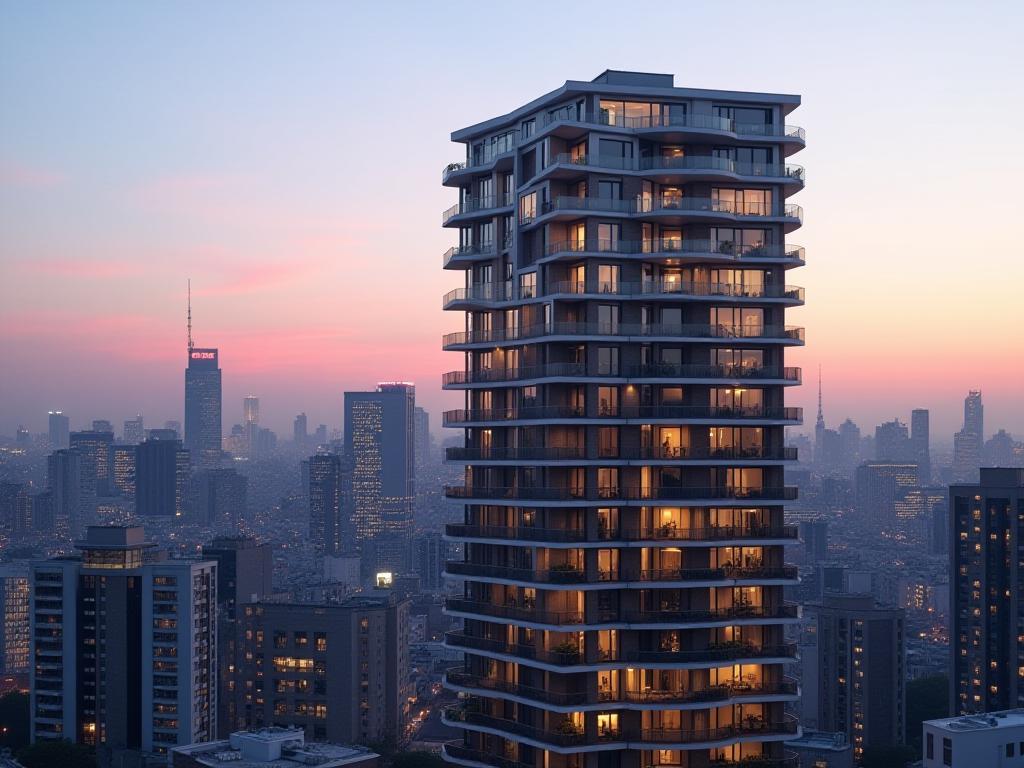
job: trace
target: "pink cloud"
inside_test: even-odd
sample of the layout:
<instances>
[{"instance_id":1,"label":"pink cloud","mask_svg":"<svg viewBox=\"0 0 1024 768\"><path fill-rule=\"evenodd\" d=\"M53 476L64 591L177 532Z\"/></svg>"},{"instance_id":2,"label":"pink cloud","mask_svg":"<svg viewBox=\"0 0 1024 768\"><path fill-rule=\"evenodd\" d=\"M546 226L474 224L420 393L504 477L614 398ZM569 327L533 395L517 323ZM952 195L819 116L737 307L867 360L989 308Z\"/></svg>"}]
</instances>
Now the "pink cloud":
<instances>
[{"instance_id":1,"label":"pink cloud","mask_svg":"<svg viewBox=\"0 0 1024 768\"><path fill-rule=\"evenodd\" d=\"M57 171L40 166L9 160L0 161L0 186L6 186L21 189L41 189L50 188L65 183L67 179L65 175Z\"/></svg>"}]
</instances>

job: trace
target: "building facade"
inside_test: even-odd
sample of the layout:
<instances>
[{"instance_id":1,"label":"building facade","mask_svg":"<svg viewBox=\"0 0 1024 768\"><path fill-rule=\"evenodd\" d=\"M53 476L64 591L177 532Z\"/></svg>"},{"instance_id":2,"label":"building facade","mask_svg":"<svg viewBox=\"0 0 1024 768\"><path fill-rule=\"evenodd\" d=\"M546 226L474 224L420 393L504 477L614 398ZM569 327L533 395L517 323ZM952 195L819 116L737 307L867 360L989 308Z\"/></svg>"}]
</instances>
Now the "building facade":
<instances>
[{"instance_id":1,"label":"building facade","mask_svg":"<svg viewBox=\"0 0 1024 768\"><path fill-rule=\"evenodd\" d=\"M222 448L222 375L218 360L218 350L213 348L197 348L190 345L188 365L185 374L185 406L184 443L191 453L192 460L197 467L205 469L219 467Z\"/></svg>"},{"instance_id":2,"label":"building facade","mask_svg":"<svg viewBox=\"0 0 1024 768\"><path fill-rule=\"evenodd\" d=\"M79 545L80 557L34 562L31 574L31 740L64 739L90 745L164 753L171 746L209 740L216 737L216 564L208 561L169 560L146 544L141 527L91 527Z\"/></svg>"},{"instance_id":3,"label":"building facade","mask_svg":"<svg viewBox=\"0 0 1024 768\"><path fill-rule=\"evenodd\" d=\"M191 472L190 452L176 439L157 439L153 437L157 430L153 430L149 439L135 447L135 490L136 512L141 516L174 517L183 518L189 501Z\"/></svg>"},{"instance_id":4,"label":"building facade","mask_svg":"<svg viewBox=\"0 0 1024 768\"><path fill-rule=\"evenodd\" d=\"M447 527L447 536L464 544L465 561L448 563L448 574L466 579L464 595L447 600L446 612L463 620L464 630L447 635L447 646L465 652L464 669L447 674L447 686L469 697L444 718L464 731L463 741L446 746L447 760L463 765L568 768L729 765L750 758L788 761L782 742L800 731L784 709L799 693L785 672L796 651L783 640L785 625L798 622L799 610L783 599L783 586L796 583L796 571L784 564L784 547L796 534L782 523L784 502L796 496L783 482L785 424L800 424L800 410L785 407L785 387L799 383L800 371L784 365L785 348L802 343L802 329L785 326L785 309L803 303L803 290L784 283L788 269L804 264L803 248L785 243L803 214L786 199L803 187L803 170L784 161L805 144L802 130L784 125L799 96L674 88L672 76L608 71L589 82L572 81L512 112L452 133L452 140L466 145L466 160L444 168L443 184L458 191L458 203L443 214L444 225L458 232L458 244L444 255L444 268L463 272L463 286L445 296L444 307L465 312L463 330L444 336L444 348L462 353L465 365L443 377L444 388L464 391L464 408L444 415L445 426L463 428L464 446L447 449L447 459L465 465L465 482L446 491L464 504L464 521Z\"/></svg>"},{"instance_id":5,"label":"building facade","mask_svg":"<svg viewBox=\"0 0 1024 768\"><path fill-rule=\"evenodd\" d=\"M353 520L353 463L349 456L332 453L320 453L308 458L308 482L309 536L318 554L335 555L352 551L356 532Z\"/></svg>"},{"instance_id":6,"label":"building facade","mask_svg":"<svg viewBox=\"0 0 1024 768\"><path fill-rule=\"evenodd\" d=\"M1024 566L1020 553L1024 543L1024 470L981 468L980 483L950 486L951 539L950 576L952 667L950 677L950 711L956 714L981 713L1024 706L1024 686L1019 670L1024 664L1024 628L1020 617L1024 611Z\"/></svg>"},{"instance_id":7,"label":"building facade","mask_svg":"<svg viewBox=\"0 0 1024 768\"><path fill-rule=\"evenodd\" d=\"M27 674L29 670L29 572L26 566L18 564L0 565L0 675Z\"/></svg>"},{"instance_id":8,"label":"building facade","mask_svg":"<svg viewBox=\"0 0 1024 768\"><path fill-rule=\"evenodd\" d=\"M304 728L306 737L314 741L355 742L402 741L407 717L409 686L409 603L390 595L378 597L356 597L339 604L256 603L239 608L241 658L234 687L241 727L257 728L269 725Z\"/></svg>"},{"instance_id":9,"label":"building facade","mask_svg":"<svg viewBox=\"0 0 1024 768\"><path fill-rule=\"evenodd\" d=\"M50 447L54 450L69 448L70 422L68 417L60 411L50 411L48 414L48 434Z\"/></svg>"}]
</instances>

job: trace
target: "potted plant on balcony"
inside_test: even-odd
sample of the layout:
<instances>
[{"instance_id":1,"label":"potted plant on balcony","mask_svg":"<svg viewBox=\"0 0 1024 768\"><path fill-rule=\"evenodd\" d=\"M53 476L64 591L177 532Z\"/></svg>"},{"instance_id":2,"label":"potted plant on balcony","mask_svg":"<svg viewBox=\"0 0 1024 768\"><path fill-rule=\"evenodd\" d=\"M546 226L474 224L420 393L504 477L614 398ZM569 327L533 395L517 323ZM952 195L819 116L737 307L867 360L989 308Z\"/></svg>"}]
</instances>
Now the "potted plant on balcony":
<instances>
[{"instance_id":1,"label":"potted plant on balcony","mask_svg":"<svg viewBox=\"0 0 1024 768\"><path fill-rule=\"evenodd\" d=\"M558 582L563 583L580 581L583 576L582 570L576 566L570 563L560 563L550 567L550 577L553 582Z\"/></svg>"},{"instance_id":2,"label":"potted plant on balcony","mask_svg":"<svg viewBox=\"0 0 1024 768\"><path fill-rule=\"evenodd\" d=\"M551 652L564 657L567 663L574 663L580 659L581 654L578 645L569 641L565 641L555 645L551 648Z\"/></svg>"}]
</instances>

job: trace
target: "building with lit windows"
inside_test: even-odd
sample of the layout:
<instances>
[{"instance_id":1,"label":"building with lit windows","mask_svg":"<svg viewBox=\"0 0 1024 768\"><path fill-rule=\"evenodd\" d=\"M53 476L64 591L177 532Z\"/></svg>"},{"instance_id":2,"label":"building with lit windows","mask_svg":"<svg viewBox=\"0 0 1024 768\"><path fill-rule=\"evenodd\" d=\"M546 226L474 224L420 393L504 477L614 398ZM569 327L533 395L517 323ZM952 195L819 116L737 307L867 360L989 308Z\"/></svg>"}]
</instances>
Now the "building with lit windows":
<instances>
[{"instance_id":1,"label":"building with lit windows","mask_svg":"<svg viewBox=\"0 0 1024 768\"><path fill-rule=\"evenodd\" d=\"M390 594L378 596L357 596L338 604L314 603L305 604L261 602L238 608L241 653L234 686L240 728L258 728L268 725L303 728L309 740L364 743L391 740L401 743L408 716L409 676L409 603Z\"/></svg>"},{"instance_id":2,"label":"building with lit windows","mask_svg":"<svg viewBox=\"0 0 1024 768\"><path fill-rule=\"evenodd\" d=\"M192 460L197 467L204 469L215 468L220 465L222 449L222 374L218 361L218 350L213 348L197 348L190 345L188 365L185 374L185 403L184 444L191 452Z\"/></svg>"},{"instance_id":3,"label":"building with lit windows","mask_svg":"<svg viewBox=\"0 0 1024 768\"><path fill-rule=\"evenodd\" d=\"M1024 543L1024 469L981 468L979 484L954 485L950 487L951 537L950 571L952 667L950 677L951 712L955 714L983 713L1024 706L1024 633L1019 616L1024 615L1024 565L1020 553Z\"/></svg>"},{"instance_id":4,"label":"building with lit windows","mask_svg":"<svg viewBox=\"0 0 1024 768\"><path fill-rule=\"evenodd\" d=\"M380 383L375 392L346 392L344 396L344 419L345 453L352 459L352 521L357 541L362 541L384 532L409 535L412 530L412 517L415 494L415 387L411 383Z\"/></svg>"},{"instance_id":5,"label":"building with lit windows","mask_svg":"<svg viewBox=\"0 0 1024 768\"><path fill-rule=\"evenodd\" d=\"M27 674L29 670L29 573L27 567L17 564L0 565L0 675Z\"/></svg>"},{"instance_id":6,"label":"building with lit windows","mask_svg":"<svg viewBox=\"0 0 1024 768\"><path fill-rule=\"evenodd\" d=\"M352 518L352 501L353 463L349 457L333 453L320 453L308 458L308 482L309 536L318 554L335 555L351 550L356 530Z\"/></svg>"},{"instance_id":7,"label":"building with lit windows","mask_svg":"<svg viewBox=\"0 0 1024 768\"><path fill-rule=\"evenodd\" d=\"M82 480L81 501L87 516L92 513L99 497L107 496L111 492L112 478L112 451L114 439L112 431L85 430L71 433L69 439L70 449L77 450L80 458L80 468Z\"/></svg>"},{"instance_id":8,"label":"building with lit windows","mask_svg":"<svg viewBox=\"0 0 1024 768\"><path fill-rule=\"evenodd\" d=\"M216 736L217 667L216 564L210 561L172 560L146 542L141 527L90 526L85 541L78 543L79 556L35 562L31 570L31 656L30 683L32 740L65 739L89 745L163 753L172 746L210 740Z\"/></svg>"},{"instance_id":9,"label":"building with lit windows","mask_svg":"<svg viewBox=\"0 0 1024 768\"><path fill-rule=\"evenodd\" d=\"M465 312L462 329L443 337L444 348L462 353L464 365L443 377L443 388L464 391L464 408L444 414L444 426L463 429L464 446L447 449L447 460L465 465L465 481L446 493L464 504L464 520L447 527L447 536L464 546L464 560L447 564L447 573L465 580L464 594L446 602L446 612L465 623L445 644L465 654L464 667L445 676L447 687L466 696L444 719L464 731L463 739L444 748L447 761L472 768L628 768L730 766L754 759L795 766L782 744L800 731L785 709L800 693L786 671L796 652L784 639L785 626L799 621L798 607L784 601L783 587L797 583L796 570L784 563L784 548L797 534L783 523L783 505L796 491L784 486L783 467L796 453L784 446L784 427L802 421L799 409L785 407L785 389L800 382L800 370L784 366L785 350L803 342L803 330L785 324L785 310L803 303L803 289L786 284L787 270L804 264L804 250L785 241L801 224L802 210L787 199L804 187L804 170L785 161L804 146L803 130L784 124L799 96L676 88L671 75L607 71L590 82L572 81L506 114L454 132L451 139L466 146L465 159L444 168L443 183L459 195L441 220L459 239L443 258L444 268L462 272L462 285L443 298L446 309Z\"/></svg>"}]
</instances>

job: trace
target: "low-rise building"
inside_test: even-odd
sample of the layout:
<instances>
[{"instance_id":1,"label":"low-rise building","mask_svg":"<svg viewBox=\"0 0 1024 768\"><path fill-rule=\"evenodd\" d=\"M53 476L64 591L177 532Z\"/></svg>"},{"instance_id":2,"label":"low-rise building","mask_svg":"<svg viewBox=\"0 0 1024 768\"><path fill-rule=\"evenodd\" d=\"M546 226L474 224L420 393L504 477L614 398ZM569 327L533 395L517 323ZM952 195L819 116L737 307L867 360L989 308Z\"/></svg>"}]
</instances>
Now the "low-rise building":
<instances>
[{"instance_id":1,"label":"low-rise building","mask_svg":"<svg viewBox=\"0 0 1024 768\"><path fill-rule=\"evenodd\" d=\"M306 744L302 728L271 727L255 731L242 731L231 734L229 739L199 743L175 748L171 752L171 768L220 768L228 763L234 768L297 768L314 765L318 768L377 768L380 762L379 755L362 746L351 746L329 743Z\"/></svg>"},{"instance_id":2,"label":"low-rise building","mask_svg":"<svg viewBox=\"0 0 1024 768\"><path fill-rule=\"evenodd\" d=\"M1013 709L982 714L929 720L923 723L923 768L974 768L978 766L990 766L994 768L1016 768L1024 765L1024 709Z\"/></svg>"}]
</instances>

